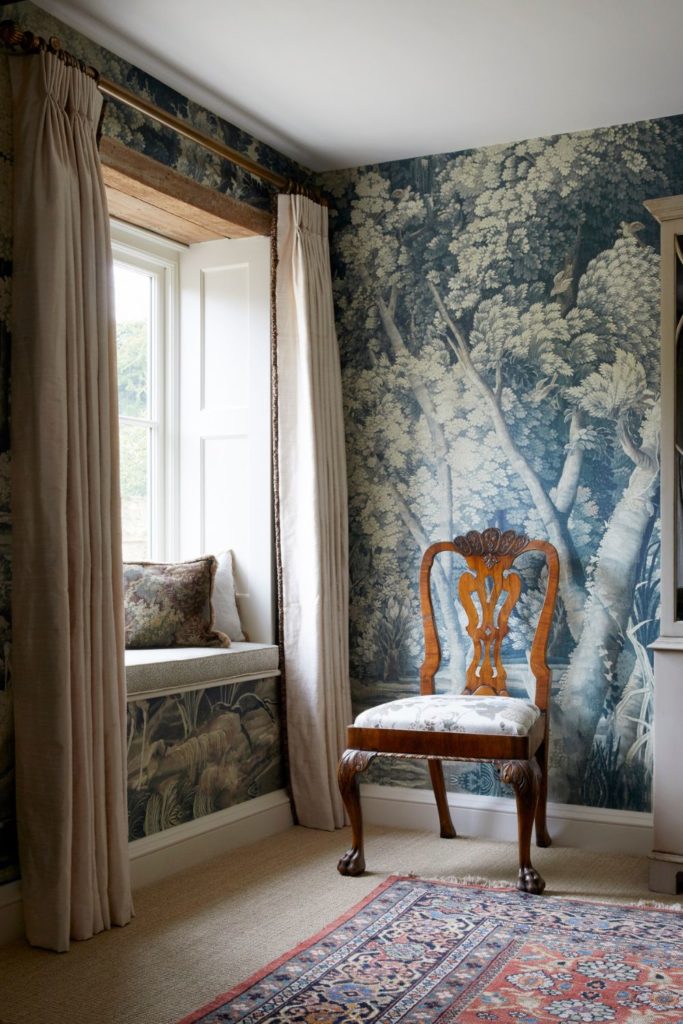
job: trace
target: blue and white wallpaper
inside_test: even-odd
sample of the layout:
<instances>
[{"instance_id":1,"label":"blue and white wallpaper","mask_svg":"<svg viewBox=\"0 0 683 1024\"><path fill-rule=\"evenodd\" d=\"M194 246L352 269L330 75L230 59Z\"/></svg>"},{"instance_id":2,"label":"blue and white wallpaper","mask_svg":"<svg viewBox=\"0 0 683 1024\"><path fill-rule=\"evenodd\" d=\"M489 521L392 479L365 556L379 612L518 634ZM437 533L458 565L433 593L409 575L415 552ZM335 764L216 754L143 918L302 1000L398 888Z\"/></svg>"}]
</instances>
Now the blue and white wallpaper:
<instances>
[{"instance_id":1,"label":"blue and white wallpaper","mask_svg":"<svg viewBox=\"0 0 683 1024\"><path fill-rule=\"evenodd\" d=\"M647 199L683 191L683 118L677 117L452 154L414 159L324 175L322 184L334 196L333 253L337 314L345 387L351 535L351 653L354 703L358 709L417 689L422 642L417 586L421 552L431 542L492 524L551 539L561 560L561 597L549 655L554 666L551 762L551 800L642 811L650 807L653 670L647 647L658 631L659 228L641 205ZM446 641L442 689L461 689L467 637L462 618L450 610L445 572L435 584ZM516 680L523 692L527 675L524 652L528 623L539 596L533 576L511 645ZM449 786L479 792L502 792L490 766L455 765L448 767ZM428 786L421 765L384 761L373 774L376 782Z\"/></svg>"}]
</instances>

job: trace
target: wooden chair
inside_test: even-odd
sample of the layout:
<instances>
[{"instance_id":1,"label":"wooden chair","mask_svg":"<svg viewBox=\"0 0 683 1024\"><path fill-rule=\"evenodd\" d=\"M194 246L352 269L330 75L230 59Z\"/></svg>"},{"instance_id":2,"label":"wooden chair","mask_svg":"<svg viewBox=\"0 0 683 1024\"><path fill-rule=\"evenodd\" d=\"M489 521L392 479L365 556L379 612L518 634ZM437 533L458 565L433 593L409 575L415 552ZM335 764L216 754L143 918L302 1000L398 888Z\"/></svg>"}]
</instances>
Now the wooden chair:
<instances>
[{"instance_id":1,"label":"wooden chair","mask_svg":"<svg viewBox=\"0 0 683 1024\"><path fill-rule=\"evenodd\" d=\"M558 586L559 566L557 551L551 543L492 528L430 545L423 557L420 574L420 595L425 641L425 655L420 674L420 695L386 703L361 713L348 729L347 747L338 764L338 784L352 827L352 847L341 857L337 868L342 875L359 875L365 870L362 817L357 776L379 755L427 758L443 839L456 837L449 812L442 765L443 760L480 761L494 763L501 780L513 786L517 804L519 855L518 889L538 895L546 884L530 862L531 830L535 820L537 845L544 847L551 843L546 824L549 703L551 675L545 657ZM462 571L458 588L474 649L462 694L435 694L434 678L442 658L434 614L429 577L437 554L450 551L464 556L469 571ZM508 631L509 616L521 593L521 578L511 567L518 555L535 550L544 554L548 571L544 598L530 651L530 668L535 680L534 701L510 697L506 687L506 672L501 660L501 644Z\"/></svg>"}]
</instances>

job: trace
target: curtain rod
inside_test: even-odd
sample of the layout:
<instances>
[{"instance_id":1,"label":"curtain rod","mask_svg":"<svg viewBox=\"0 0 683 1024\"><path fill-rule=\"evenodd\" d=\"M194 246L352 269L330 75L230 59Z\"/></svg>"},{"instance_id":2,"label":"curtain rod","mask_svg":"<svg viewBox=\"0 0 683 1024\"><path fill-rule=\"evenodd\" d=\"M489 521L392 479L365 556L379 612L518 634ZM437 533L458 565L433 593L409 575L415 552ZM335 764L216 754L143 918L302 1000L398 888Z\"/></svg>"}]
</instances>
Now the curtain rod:
<instances>
[{"instance_id":1,"label":"curtain rod","mask_svg":"<svg viewBox=\"0 0 683 1024\"><path fill-rule=\"evenodd\" d=\"M87 65L64 50L56 36L47 40L29 31L21 31L12 20L0 22L0 40L8 47L19 47L28 54L44 51L50 52L69 64L76 66L95 79L102 93L138 111L253 175L274 185L280 189L286 190L289 184L286 178L260 165L232 148L198 131L182 120L120 86L100 76L97 70Z\"/></svg>"},{"instance_id":2,"label":"curtain rod","mask_svg":"<svg viewBox=\"0 0 683 1024\"><path fill-rule=\"evenodd\" d=\"M228 161L240 167L255 176L272 184L281 189L285 189L288 184L287 179L277 173L265 168L232 148L200 132L179 118L164 111L155 105L107 79L100 78L98 83L100 91L145 115Z\"/></svg>"}]
</instances>

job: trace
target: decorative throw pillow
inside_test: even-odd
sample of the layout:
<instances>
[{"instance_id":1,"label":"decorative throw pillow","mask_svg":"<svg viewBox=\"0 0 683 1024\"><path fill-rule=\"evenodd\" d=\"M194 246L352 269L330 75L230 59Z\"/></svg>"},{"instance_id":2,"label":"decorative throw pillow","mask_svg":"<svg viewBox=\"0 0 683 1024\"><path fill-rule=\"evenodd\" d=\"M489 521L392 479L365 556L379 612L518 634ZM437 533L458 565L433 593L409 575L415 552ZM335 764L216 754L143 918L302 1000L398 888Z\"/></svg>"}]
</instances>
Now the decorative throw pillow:
<instances>
[{"instance_id":1,"label":"decorative throw pillow","mask_svg":"<svg viewBox=\"0 0 683 1024\"><path fill-rule=\"evenodd\" d=\"M215 578L212 600L214 615L214 628L225 633L234 641L243 641L245 637L241 625L236 602L233 569L233 551L229 549L217 554L218 566Z\"/></svg>"},{"instance_id":2,"label":"decorative throw pillow","mask_svg":"<svg viewBox=\"0 0 683 1024\"><path fill-rule=\"evenodd\" d=\"M187 562L171 563L134 562L124 564L123 578L124 582L125 640L127 649L182 647L226 647L231 643L228 635L213 628L212 592L217 563L213 555Z\"/></svg>"}]
</instances>

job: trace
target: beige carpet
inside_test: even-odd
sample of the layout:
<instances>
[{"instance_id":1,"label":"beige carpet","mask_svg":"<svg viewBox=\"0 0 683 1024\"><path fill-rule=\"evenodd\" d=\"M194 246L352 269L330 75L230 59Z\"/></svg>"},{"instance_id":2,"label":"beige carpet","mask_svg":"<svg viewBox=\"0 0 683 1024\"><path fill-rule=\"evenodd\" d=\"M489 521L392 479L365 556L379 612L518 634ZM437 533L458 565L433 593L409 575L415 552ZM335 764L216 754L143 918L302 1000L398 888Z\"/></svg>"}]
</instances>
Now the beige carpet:
<instances>
[{"instance_id":1,"label":"beige carpet","mask_svg":"<svg viewBox=\"0 0 683 1024\"><path fill-rule=\"evenodd\" d=\"M0 949L0 1024L172 1024L322 928L368 894L386 875L414 873L426 877L478 876L492 880L516 879L516 848L514 844L486 842L468 838L446 841L428 833L368 828L366 853L370 872L359 879L341 878L334 867L349 838L349 832L327 833L295 828L258 844L238 850L136 893L136 916L131 925L73 945L69 954L52 954L17 944ZM625 856L611 856L561 848L534 851L534 862L548 883L547 893L592 899L634 902L653 898L647 887L647 859ZM680 905L680 899L656 897Z\"/></svg>"}]
</instances>

